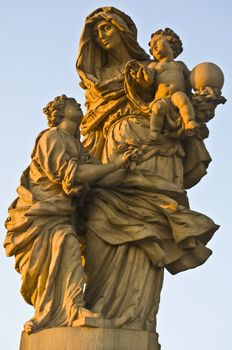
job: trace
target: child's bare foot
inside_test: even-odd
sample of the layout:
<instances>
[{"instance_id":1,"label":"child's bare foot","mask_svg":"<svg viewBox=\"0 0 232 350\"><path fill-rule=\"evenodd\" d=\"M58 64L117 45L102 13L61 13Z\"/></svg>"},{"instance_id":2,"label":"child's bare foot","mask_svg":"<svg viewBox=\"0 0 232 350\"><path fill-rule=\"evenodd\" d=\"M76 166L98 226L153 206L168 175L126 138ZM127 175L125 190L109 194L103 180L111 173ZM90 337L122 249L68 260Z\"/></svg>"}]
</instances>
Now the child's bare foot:
<instances>
[{"instance_id":1,"label":"child's bare foot","mask_svg":"<svg viewBox=\"0 0 232 350\"><path fill-rule=\"evenodd\" d=\"M199 122L198 124L195 120L192 120L188 121L185 125L185 129L188 130L193 130L198 128L199 126Z\"/></svg>"},{"instance_id":2,"label":"child's bare foot","mask_svg":"<svg viewBox=\"0 0 232 350\"><path fill-rule=\"evenodd\" d=\"M24 331L28 334L29 334L33 333L36 329L36 325L34 320L32 319L28 321L24 324Z\"/></svg>"}]
</instances>

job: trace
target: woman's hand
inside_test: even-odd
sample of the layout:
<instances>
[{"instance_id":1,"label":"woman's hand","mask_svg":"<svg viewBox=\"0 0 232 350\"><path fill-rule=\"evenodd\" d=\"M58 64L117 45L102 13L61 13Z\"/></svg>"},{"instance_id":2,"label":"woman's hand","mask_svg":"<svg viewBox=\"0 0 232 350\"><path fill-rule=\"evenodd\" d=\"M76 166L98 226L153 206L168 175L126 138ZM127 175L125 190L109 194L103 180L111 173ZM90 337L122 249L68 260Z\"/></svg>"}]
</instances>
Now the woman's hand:
<instances>
[{"instance_id":1,"label":"woman's hand","mask_svg":"<svg viewBox=\"0 0 232 350\"><path fill-rule=\"evenodd\" d=\"M113 163L115 164L116 168L117 169L122 167L128 163L130 158L134 152L131 150L127 150L127 151L123 153L118 155L118 156L114 161Z\"/></svg>"}]
</instances>

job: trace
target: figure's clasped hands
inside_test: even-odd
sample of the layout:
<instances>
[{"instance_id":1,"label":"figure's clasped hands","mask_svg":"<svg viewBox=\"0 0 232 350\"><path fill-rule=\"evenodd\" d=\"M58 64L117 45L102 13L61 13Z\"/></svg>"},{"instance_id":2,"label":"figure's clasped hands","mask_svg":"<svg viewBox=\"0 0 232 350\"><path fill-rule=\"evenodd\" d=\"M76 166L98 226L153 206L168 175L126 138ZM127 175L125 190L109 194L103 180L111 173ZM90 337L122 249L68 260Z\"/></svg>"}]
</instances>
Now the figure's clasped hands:
<instances>
[{"instance_id":1,"label":"figure's clasped hands","mask_svg":"<svg viewBox=\"0 0 232 350\"><path fill-rule=\"evenodd\" d=\"M130 161L131 156L132 156L135 151L134 151L130 149L129 149L123 153L118 155L118 156L115 160L114 162L118 169L119 168L123 167L127 168L127 166Z\"/></svg>"}]
</instances>

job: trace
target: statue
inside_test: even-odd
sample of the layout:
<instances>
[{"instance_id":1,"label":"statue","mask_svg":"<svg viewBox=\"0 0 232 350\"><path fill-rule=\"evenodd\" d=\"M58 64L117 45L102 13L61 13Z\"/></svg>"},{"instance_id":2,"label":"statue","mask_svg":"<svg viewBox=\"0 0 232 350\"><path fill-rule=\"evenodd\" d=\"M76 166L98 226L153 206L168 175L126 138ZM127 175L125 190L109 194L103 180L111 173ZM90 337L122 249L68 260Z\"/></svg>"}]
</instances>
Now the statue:
<instances>
[{"instance_id":1,"label":"statue","mask_svg":"<svg viewBox=\"0 0 232 350\"><path fill-rule=\"evenodd\" d=\"M84 145L92 156L107 163L117 158L118 150L134 149L133 161L120 187L112 189L99 189L93 190L89 208L86 237L86 270L88 282L85 296L88 307L95 312L100 312L107 318L114 320L115 327L130 329L137 329L155 332L164 267L173 274L195 267L205 262L211 254L210 250L205 246L218 228L213 221L204 215L190 210L185 189L194 186L205 174L210 158L204 144L202 135L207 134L207 127L203 125L200 133L187 138L177 132L180 128L180 113L168 102L165 116L169 122L169 130L155 142L150 138L150 117L148 105L155 97L155 88L153 83L145 89L134 80L127 65L136 61L146 67L153 63L138 44L136 37L136 27L129 17L113 7L99 8L87 17L80 43L80 49L77 61L77 70L81 80L81 86L85 89L87 111L82 122L81 129L84 136Z\"/></svg>"},{"instance_id":2,"label":"statue","mask_svg":"<svg viewBox=\"0 0 232 350\"><path fill-rule=\"evenodd\" d=\"M75 326L75 321L83 316L100 317L102 316L84 308L83 288L85 279L82 267L80 246L83 246L80 229L77 233L72 222L72 215L78 215L91 185L123 166L127 159L128 154L119 155L115 162L103 165L91 159L80 143L79 127L83 115L79 105L76 100L63 95L57 97L43 109L48 119L48 124L50 128L43 131L38 135L32 154L32 160L30 165L23 173L18 191L18 197L12 204L9 210L9 216L6 222L6 227L8 231L4 244L8 256L15 255L16 259L16 270L21 274L22 280L21 292L26 302L34 306L36 315L23 326L27 334L47 327L68 326Z\"/></svg>"},{"instance_id":3,"label":"statue","mask_svg":"<svg viewBox=\"0 0 232 350\"><path fill-rule=\"evenodd\" d=\"M155 95L154 100L150 107L151 111L150 122L150 134L153 140L154 141L158 140L161 132L163 131L165 117L168 109L167 105L168 101L175 107L177 107L181 122L180 127L183 131L187 130L187 131L196 129L198 125L195 120L193 107L188 96L190 94L189 81L189 70L183 62L173 60L183 51L181 39L171 29L167 28L164 30L159 30L152 34L150 44L150 51L154 58L154 61L145 66L140 65L135 61L129 61L128 65L134 79L145 89L154 83ZM136 69L138 64L140 69ZM135 71L132 70L134 65Z\"/></svg>"},{"instance_id":4,"label":"statue","mask_svg":"<svg viewBox=\"0 0 232 350\"><path fill-rule=\"evenodd\" d=\"M35 307L35 317L25 324L25 331L32 334L46 328L63 327L88 332L88 328L82 326L105 328L103 336L107 338L107 349L160 349L156 327L156 322L165 268L173 275L204 263L212 253L206 245L219 227L207 216L190 209L186 190L197 184L205 174L211 159L203 141L210 134L206 124L214 115L216 106L226 100L220 95L224 76L216 65L209 63L198 64L191 73L184 64L173 60L182 50L182 44L179 37L170 29L156 31L152 36L150 44L153 61L137 42L137 29L130 17L114 7L103 7L96 10L87 17L80 41L80 46L76 66L81 81L80 86L85 89L86 113L82 119L82 113L76 101L63 95L48 104L44 111L48 118L50 128L39 134L32 155L32 162L23 174L18 191L18 197L11 205L6 226L8 231L5 241L7 255L16 255L16 270L22 274L22 294L26 301ZM126 345L116 345L108 328L118 336L123 333L127 338ZM136 345L136 334L149 334L150 344ZM80 142L79 125L84 138L82 147ZM59 344L54 349L67 349ZM101 342L101 350L106 348ZM80 266L83 257L84 267Z\"/></svg>"}]
</instances>

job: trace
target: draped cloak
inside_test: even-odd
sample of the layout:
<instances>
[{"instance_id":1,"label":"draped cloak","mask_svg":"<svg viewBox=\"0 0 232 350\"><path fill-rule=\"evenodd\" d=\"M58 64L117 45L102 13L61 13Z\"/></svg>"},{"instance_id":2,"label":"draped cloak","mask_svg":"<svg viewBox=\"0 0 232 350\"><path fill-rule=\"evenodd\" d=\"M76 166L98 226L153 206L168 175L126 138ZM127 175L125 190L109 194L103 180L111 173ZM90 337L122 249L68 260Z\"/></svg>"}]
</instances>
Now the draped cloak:
<instances>
[{"instance_id":1,"label":"draped cloak","mask_svg":"<svg viewBox=\"0 0 232 350\"><path fill-rule=\"evenodd\" d=\"M79 164L87 162L89 158L78 140L57 126L41 132L36 141L30 166L23 172L18 190L18 197L9 208L9 216L6 222L7 233L4 244L8 256L15 255L15 268L21 275L22 283L21 292L26 302L34 306L35 310L35 315L32 320L37 330L41 328L63 326L71 326L77 315L78 306L84 306L83 295L84 274L82 270L80 244L78 238L76 229L72 224L71 218L77 207L77 203L81 204L87 190L85 185L77 183L76 176Z\"/></svg>"},{"instance_id":2,"label":"draped cloak","mask_svg":"<svg viewBox=\"0 0 232 350\"><path fill-rule=\"evenodd\" d=\"M86 112L82 124L83 143L90 154L106 163L114 160L118 153L129 148L135 151L138 157L134 171L129 171L120 185L112 189L97 188L92 192L89 206L86 237L87 241L86 271L88 280L85 298L88 306L97 312L102 312L104 316L114 320L116 327L151 330L155 331L164 267L173 274L198 266L205 262L212 251L205 246L218 227L210 218L190 209L185 189L194 186L206 173L206 169L210 161L210 157L202 140L190 138L184 142L176 137L163 137L156 145L149 143L149 118L143 114L132 104L124 87L125 77L123 69L115 76L105 79L102 71L108 55L94 40L93 25L103 19L117 28L131 58L145 63L149 58L138 44L135 26L130 18L120 11L111 7L99 9L87 17L80 42L80 48L77 64L77 70L81 80L81 85L86 91ZM170 105L167 120L171 128L176 117ZM153 92L143 91L143 99L149 101Z\"/></svg>"}]
</instances>

